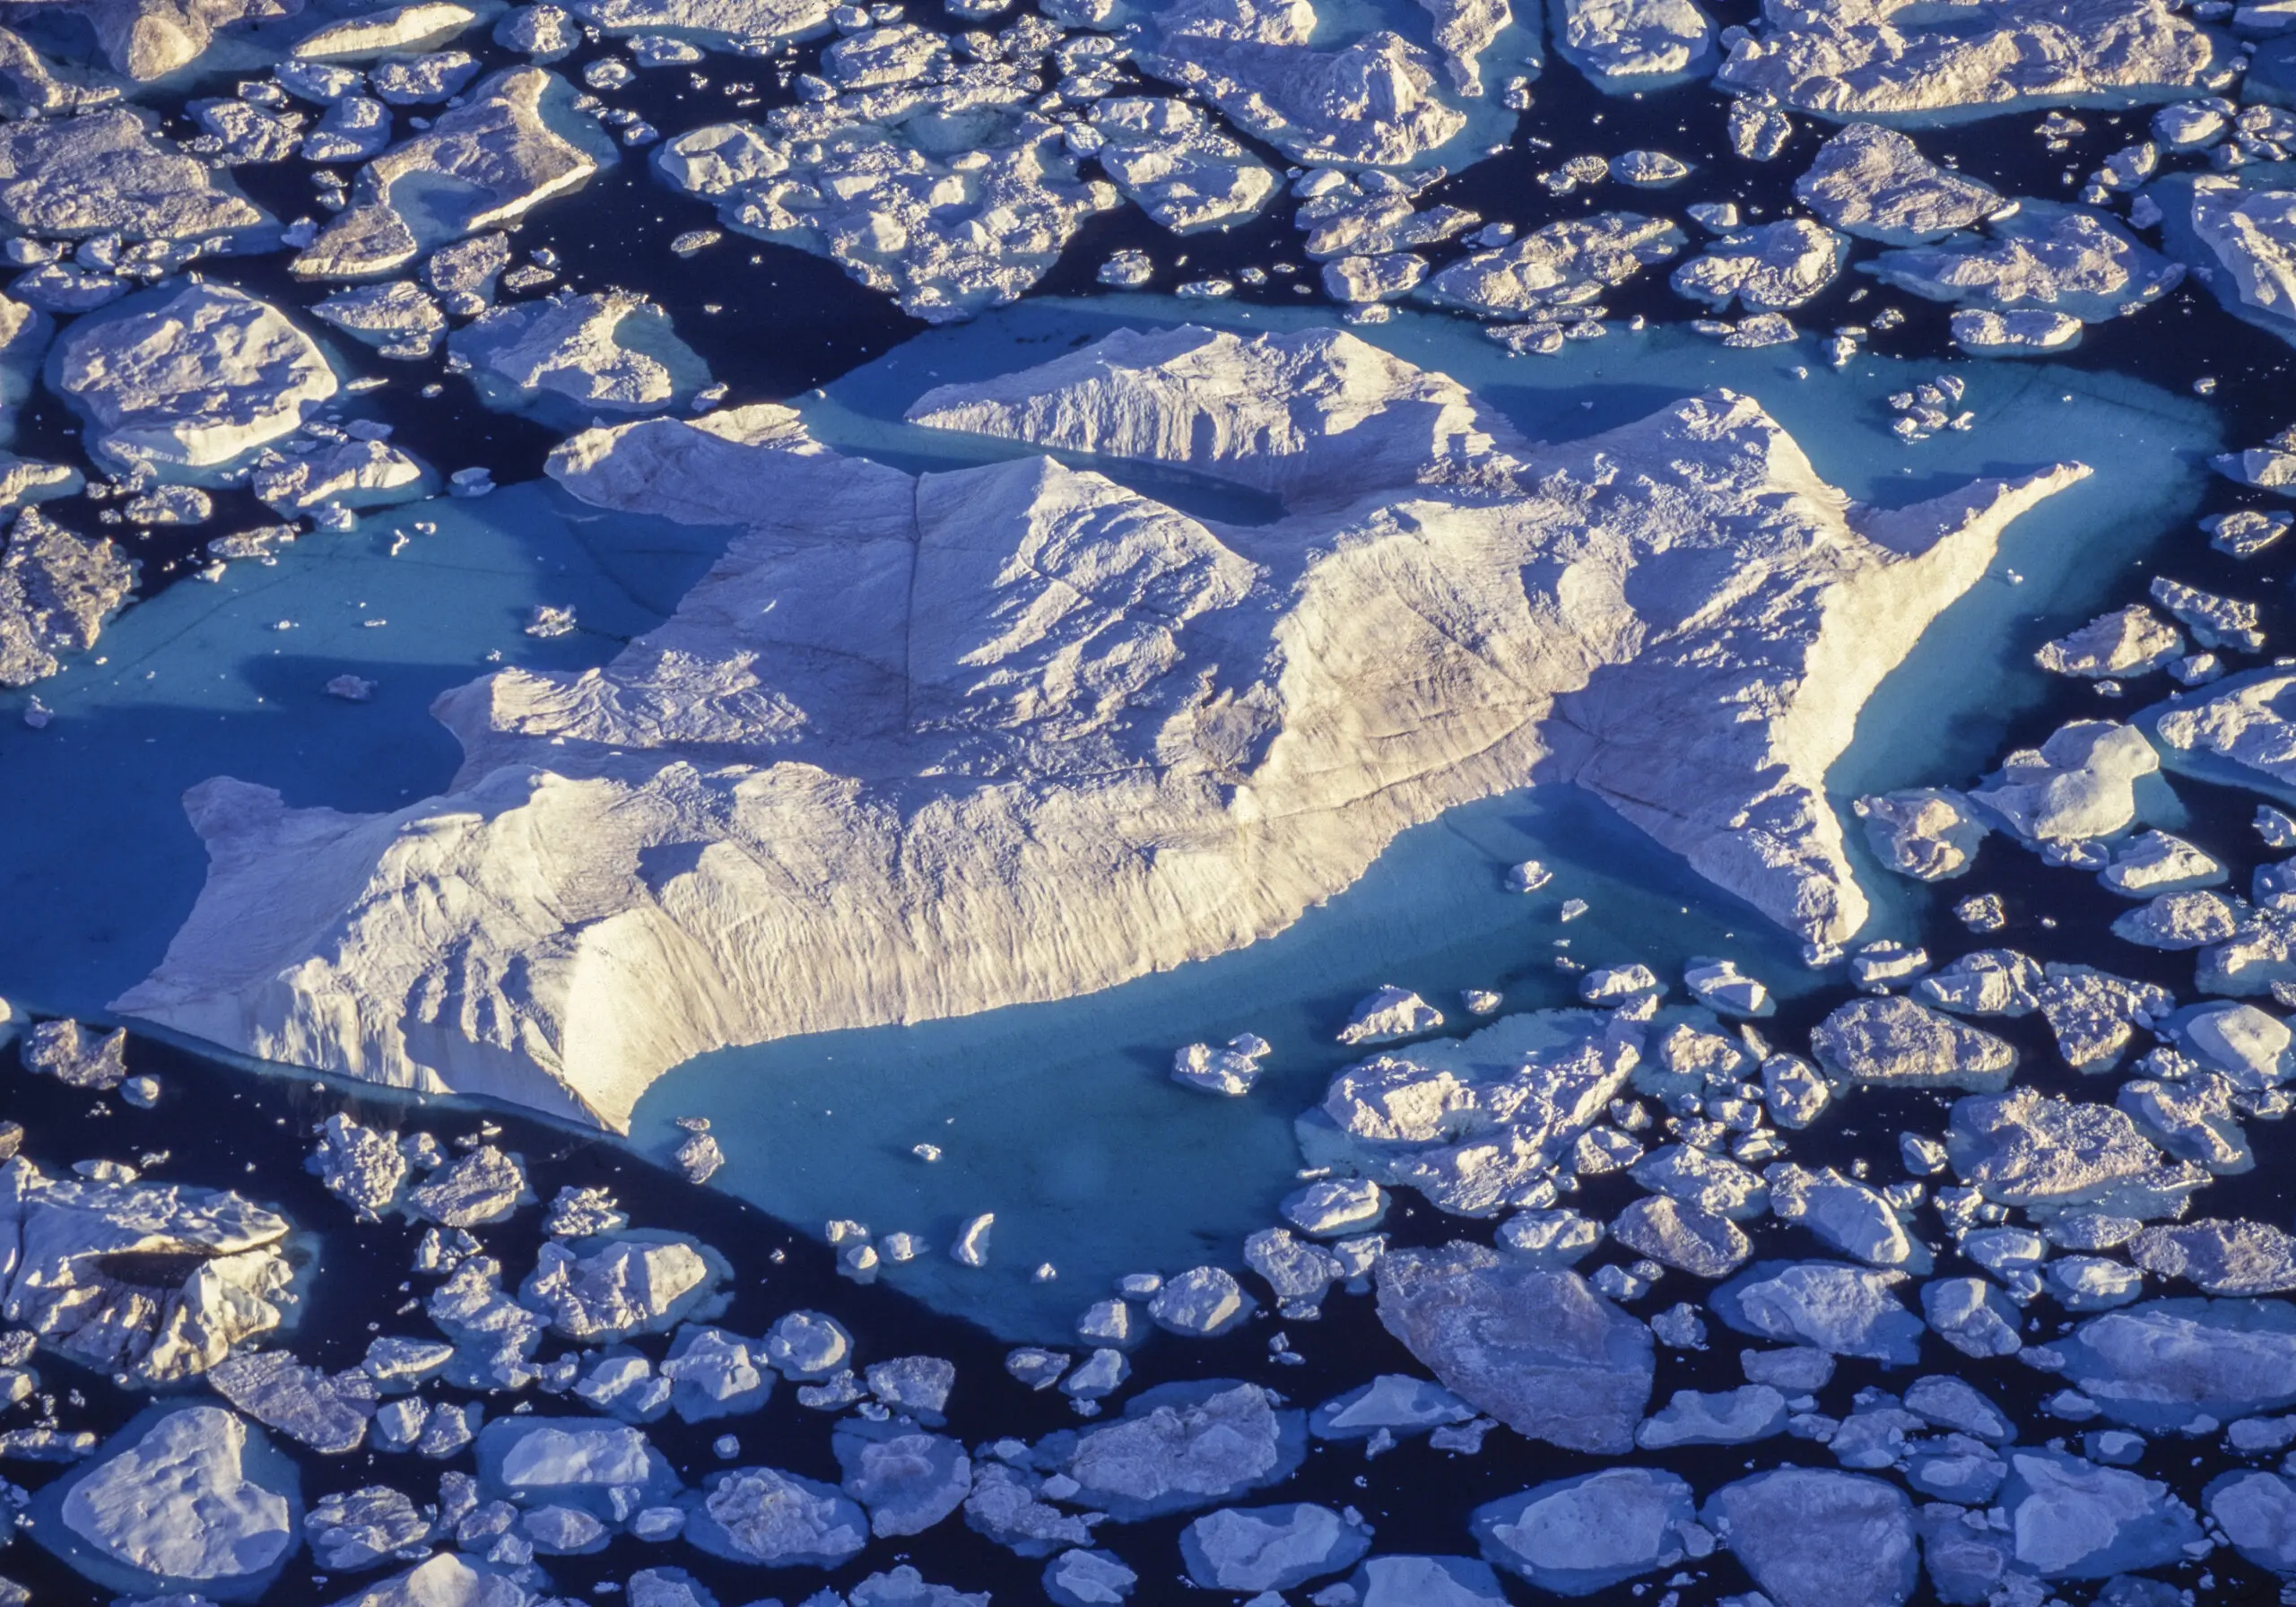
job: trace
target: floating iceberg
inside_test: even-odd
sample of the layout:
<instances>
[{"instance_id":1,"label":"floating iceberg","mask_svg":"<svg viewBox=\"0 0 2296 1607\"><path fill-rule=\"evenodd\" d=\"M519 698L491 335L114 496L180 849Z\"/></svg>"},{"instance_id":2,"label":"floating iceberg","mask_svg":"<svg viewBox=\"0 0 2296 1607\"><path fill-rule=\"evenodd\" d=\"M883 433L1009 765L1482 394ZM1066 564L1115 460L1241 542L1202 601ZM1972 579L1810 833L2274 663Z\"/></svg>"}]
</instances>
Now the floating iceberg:
<instances>
[{"instance_id":1,"label":"floating iceberg","mask_svg":"<svg viewBox=\"0 0 2296 1607\"><path fill-rule=\"evenodd\" d=\"M784 412L754 409L578 437L553 461L561 482L597 504L757 521L669 621L601 673L498 675L440 703L466 754L455 794L386 817L287 812L271 791L218 779L188 800L213 857L210 887L164 965L119 1007L248 1052L404 1086L490 1093L616 1126L660 1071L718 1045L1071 995L1267 934L1360 874L1396 831L1449 806L1535 779L1572 779L1789 928L1813 939L1844 936L1866 912L1822 781L1865 701L1934 615L1978 578L2006 520L2080 476L2067 466L1883 513L1813 495L1805 460L1754 404L1718 394L1572 447L1532 455L1462 387L1332 333L1243 340L1190 328L1126 335L995 384L933 393L910 415L933 428L1195 470L1296 504L1290 524L1259 529L1198 522L1100 475L1036 456L923 478L822 449ZM1552 543L1588 543L1631 569L1652 541L1723 561L1666 564L1669 626L1652 635L1614 584L1555 583L1529 611L1513 578ZM497 887L454 936L404 923L406 890L444 876ZM1413 734L1413 756L1367 753L1345 735L1371 712ZM1300 661L1280 648L1295 630L1339 629L1361 643ZM1715 631L1750 656L1726 690L1702 669ZM906 600L922 562L936 599L978 598L911 624ZM1081 784L1146 741L1157 758L1120 785ZM580 852L554 864L503 852L531 831ZM1428 621L1464 610L1489 646L1472 653ZM788 855L804 839L836 871L816 882ZM1658 482L1698 514L1645 517ZM1457 564L1489 552L1490 587L1460 585ZM497 1003L477 1012L454 1002L474 982ZM906 866L944 890L917 907ZM449 1022L489 1020L485 1047ZM812 598L759 613L741 598ZM1739 717L1756 686L1773 715ZM1387 528L1407 500L1418 534ZM1622 456L1655 479L1617 482Z\"/></svg>"}]
</instances>

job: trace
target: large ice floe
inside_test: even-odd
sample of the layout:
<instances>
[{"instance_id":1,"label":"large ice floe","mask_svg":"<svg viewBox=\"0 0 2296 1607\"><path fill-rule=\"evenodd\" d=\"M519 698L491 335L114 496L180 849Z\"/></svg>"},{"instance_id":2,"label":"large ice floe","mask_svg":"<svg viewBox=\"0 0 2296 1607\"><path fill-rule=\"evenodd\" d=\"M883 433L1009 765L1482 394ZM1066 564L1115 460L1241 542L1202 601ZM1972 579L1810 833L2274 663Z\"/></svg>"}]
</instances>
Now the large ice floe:
<instances>
[{"instance_id":1,"label":"large ice floe","mask_svg":"<svg viewBox=\"0 0 2296 1607\"><path fill-rule=\"evenodd\" d=\"M1067 996L1267 936L1357 877L1398 831L1454 806L1527 784L1574 780L1724 887L1806 940L1840 940L1866 913L1822 782L1866 701L1935 615L1982 575L2005 524L2085 473L2066 465L1888 511L1851 505L1751 399L1716 392L1572 446L1535 449L1457 383L1329 331L1248 339L1187 327L1101 343L1003 380L935 390L909 411L912 423L1038 449L973 470L917 475L823 448L786 411L763 407L586 432L552 458L552 475L592 504L744 527L672 619L602 670L568 675L509 671L440 699L465 760L450 792L379 816L288 809L274 790L219 777L187 801L213 858L208 889L161 965L119 1008L238 1050L405 1087L488 1094L616 1127L660 1072L718 1046ZM1178 467L1284 503L1273 525L1201 520L1043 450Z\"/></svg>"}]
</instances>

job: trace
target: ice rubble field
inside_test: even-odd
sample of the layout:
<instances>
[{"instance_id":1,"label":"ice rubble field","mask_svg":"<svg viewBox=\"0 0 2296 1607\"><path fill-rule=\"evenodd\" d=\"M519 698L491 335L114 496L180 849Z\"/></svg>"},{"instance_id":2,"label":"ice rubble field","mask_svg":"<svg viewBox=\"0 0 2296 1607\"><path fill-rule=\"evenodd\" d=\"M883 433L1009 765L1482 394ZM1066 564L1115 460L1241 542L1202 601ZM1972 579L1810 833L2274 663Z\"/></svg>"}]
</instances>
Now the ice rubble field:
<instances>
[{"instance_id":1,"label":"ice rubble field","mask_svg":"<svg viewBox=\"0 0 2296 1607\"><path fill-rule=\"evenodd\" d=\"M637 1110L632 1137L657 1151L674 1146L674 1117L708 1116L726 1139L726 1185L787 1220L900 1221L939 1243L977 1212L996 1213L998 1255L979 1271L928 1256L891 1274L922 1298L1019 1336L1057 1332L1085 1289L1134 1266L1167 1264L1208 1237L1231 1244L1266 1216L1290 1166L1290 1116L1338 1061L1329 1036L1348 999L1395 979L1447 998L1465 986L1502 986L1489 957L1565 934L1553 914L1566 894L1593 907L1568 933L1576 953L1631 952L1657 964L1703 952L1773 952L1783 986L1798 969L1768 923L1748 908L1733 916L1596 806L1535 794L1477 806L1397 842L1366 879L1272 941L1090 997L889 1030L818 1035L702 1056L657 1082ZM0 732L0 752L24 783L4 797L9 885L53 913L0 960L29 1007L94 1012L150 969L199 886L204 860L175 800L213 774L279 786L291 804L388 810L440 786L454 754L426 706L500 654L546 668L596 662L605 640L649 626L714 556L707 529L601 515L540 485L419 510L437 528L386 554L416 516L392 510L348 533L307 536L273 567L233 566L214 586L178 586L120 618L93 664L42 684L55 717L45 732ZM2015 521L1987 578L1952 608L1869 710L1831 782L1839 802L1987 752L2004 686L2039 681L2005 660L2029 595L2063 597L2070 621L2085 583L2185 513L2214 437L2205 408L2129 380L2029 367L1979 369L1968 400L1986 428L1926 442L1911 474L1883 398L1926 376L1912 366L1860 358L1846 373L1808 366L1794 350L1739 352L1662 332L1587 345L1533 366L1512 362L1453 325L1412 317L1371 333L1386 346L1476 387L1531 438L1570 439L1638 418L1660 398L1724 384L1758 397L1804 445L1826 479L1875 502L1909 501L1970 476L2070 457L2100 473ZM1229 319L1145 297L1089 304L1031 303L919 341L837 383L803 412L825 443L913 467L955 465L996 450L900 425L899 413L926 388L1010 369L1082 337L1188 317L1244 329L1307 326L1313 317L1236 308ZM1173 1019L1266 1036L1277 1047L1264 1090L1239 1103L1197 1100L1163 1079ZM1558 889L1532 907L1500 888L1492 866L1535 856L1557 868ZM592 634L536 643L518 629L536 604L571 604ZM318 690L342 673L375 681L373 701L351 706ZM1509 992L1509 1004L1557 1003L1561 986L1532 971ZM143 932L120 931L115 911L136 903L154 913ZM909 1149L936 1142L955 1165L920 1167ZM1166 1159L1152 1168L1125 1162L1144 1141ZM1065 1287L1029 1281L1041 1263L1060 1267ZM2000 673L1971 676L1970 653L1986 652ZM1896 878L1865 877L1886 899Z\"/></svg>"}]
</instances>

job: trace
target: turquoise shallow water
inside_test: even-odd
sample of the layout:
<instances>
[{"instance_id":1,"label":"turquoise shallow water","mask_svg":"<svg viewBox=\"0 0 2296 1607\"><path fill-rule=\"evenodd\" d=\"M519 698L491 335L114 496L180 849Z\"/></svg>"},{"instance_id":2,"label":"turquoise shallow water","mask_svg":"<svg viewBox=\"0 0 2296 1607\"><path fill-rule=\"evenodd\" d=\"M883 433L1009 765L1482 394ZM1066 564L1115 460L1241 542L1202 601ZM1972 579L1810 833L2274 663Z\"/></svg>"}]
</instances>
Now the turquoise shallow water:
<instances>
[{"instance_id":1,"label":"turquoise shallow water","mask_svg":"<svg viewBox=\"0 0 2296 1607\"><path fill-rule=\"evenodd\" d=\"M1800 974L1783 938L1582 796L1553 789L1489 801L1403 837L1361 882L1267 943L1079 1000L720 1052L673 1071L639 1106L632 1142L658 1156L676 1142L673 1116L710 1116L730 1160L718 1184L804 1227L838 1216L924 1234L936 1253L888 1275L933 1302L1018 1336L1052 1336L1118 1273L1229 1259L1292 1183L1292 1118L1346 1058L1329 1038L1354 997L1383 981L1414 986L1450 1011L1462 986L1504 986L1510 1010L1561 1002L1555 942L1591 964L1636 959L1671 970L1690 954L1726 953L1789 990ZM218 585L182 584L123 614L91 660L39 689L57 716L45 732L0 722L0 881L18 917L0 933L0 992L30 1008L89 1015L152 967L198 890L203 856L176 803L184 787L219 772L280 786L291 804L375 811L444 786L457 754L426 711L431 697L502 662L567 666L600 662L666 612L717 552L726 534L598 513L540 483L372 517L350 534L307 537L272 567L235 564ZM1477 387L1533 437L1567 439L1644 415L1683 394L1722 384L1755 395L1796 435L1827 479L1879 504L1916 500L1970 477L2074 457L2100 473L2013 526L1995 574L1951 611L1872 707L1834 779L1840 795L1973 773L1991 756L2005 721L2041 691L2024 656L2152 548L2198 544L2189 517L2216 435L2202 404L2126 379L2030 365L1960 364L1983 429L1908 447L1889 434L1886 396L1936 370L1864 358L1837 375L1805 345L1743 352L1674 332L1571 343L1556 358L1509 360L1467 324L1409 315L1365 335ZM1011 451L900 426L900 412L928 386L1031 365L1114 327L1190 318L1253 328L1314 323L1319 315L1117 297L1083 303L1036 302L919 338L801 404L824 439L923 469ZM1163 1073L1175 1047L1250 1029L1276 1045L1270 1074L1246 1100L1215 1100L1171 1085ZM941 1254L960 1219L984 1210L999 1218L989 1269L960 1269ZM1168 471L1143 488L1226 518L1265 510ZM1527 899L1499 890L1500 866L1535 855L1558 869L1555 884ZM528 608L572 603L583 630L549 642L521 633ZM373 702L348 705L321 689L345 672L378 682ZM1877 930L1902 923L1909 893L1881 884ZM1593 911L1565 928L1556 911L1572 895ZM938 1165L912 1157L918 1142L943 1148Z\"/></svg>"}]
</instances>

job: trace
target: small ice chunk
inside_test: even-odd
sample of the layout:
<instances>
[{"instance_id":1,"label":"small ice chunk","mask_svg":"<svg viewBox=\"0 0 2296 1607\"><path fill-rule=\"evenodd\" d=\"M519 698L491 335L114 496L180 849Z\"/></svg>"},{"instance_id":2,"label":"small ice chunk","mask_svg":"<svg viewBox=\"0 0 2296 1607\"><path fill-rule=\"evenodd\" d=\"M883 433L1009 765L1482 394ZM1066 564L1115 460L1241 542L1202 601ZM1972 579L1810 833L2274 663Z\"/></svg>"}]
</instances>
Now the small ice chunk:
<instances>
[{"instance_id":1,"label":"small ice chunk","mask_svg":"<svg viewBox=\"0 0 2296 1607\"><path fill-rule=\"evenodd\" d=\"M1265 1068L1260 1063L1273 1049L1265 1039L1248 1032L1231 1039L1222 1048L1204 1043L1189 1044L1175 1054L1170 1072L1172 1081L1201 1091L1237 1098L1248 1094Z\"/></svg>"},{"instance_id":2,"label":"small ice chunk","mask_svg":"<svg viewBox=\"0 0 2296 1607\"><path fill-rule=\"evenodd\" d=\"M1414 993L1391 985L1383 986L1357 1002L1338 1035L1338 1041L1348 1046L1376 1045L1431 1032L1443 1025L1443 1014Z\"/></svg>"}]
</instances>

